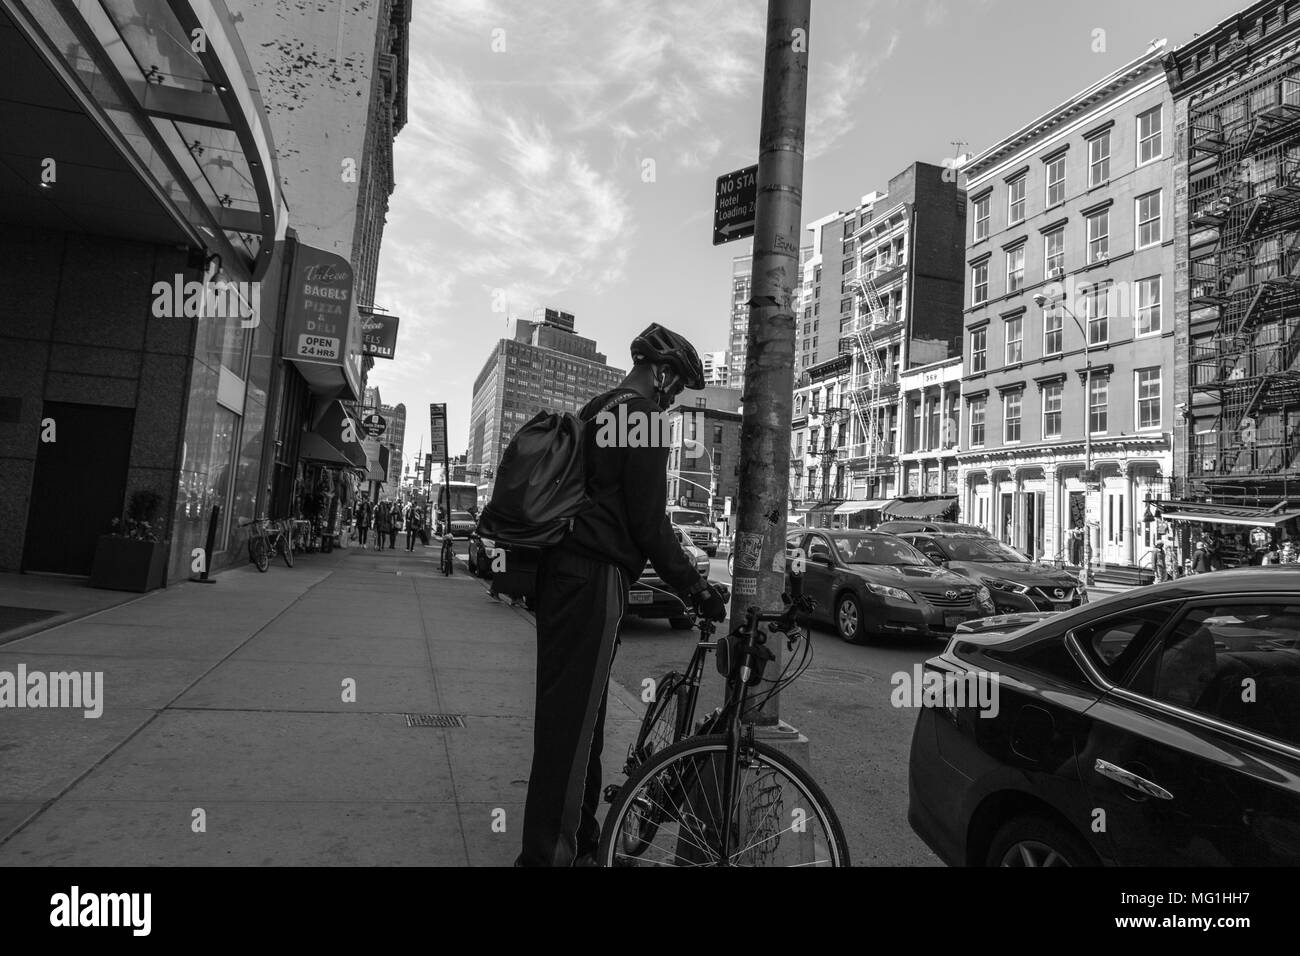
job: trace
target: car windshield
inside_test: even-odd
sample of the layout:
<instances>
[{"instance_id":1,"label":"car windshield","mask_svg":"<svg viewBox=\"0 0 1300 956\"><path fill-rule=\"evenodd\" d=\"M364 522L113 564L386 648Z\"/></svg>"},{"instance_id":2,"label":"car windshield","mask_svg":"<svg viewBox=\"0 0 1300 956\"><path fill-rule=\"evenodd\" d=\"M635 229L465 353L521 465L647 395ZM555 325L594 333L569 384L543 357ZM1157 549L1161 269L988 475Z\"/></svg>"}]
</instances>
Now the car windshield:
<instances>
[{"instance_id":1,"label":"car windshield","mask_svg":"<svg viewBox=\"0 0 1300 956\"><path fill-rule=\"evenodd\" d=\"M452 513L452 520L457 521L470 521L474 519L466 512L456 511Z\"/></svg>"},{"instance_id":2,"label":"car windshield","mask_svg":"<svg viewBox=\"0 0 1300 956\"><path fill-rule=\"evenodd\" d=\"M1024 555L1003 543L991 538L955 538L945 538L936 542L949 559L956 561L994 563L1024 563L1028 560Z\"/></svg>"},{"instance_id":3,"label":"car windshield","mask_svg":"<svg viewBox=\"0 0 1300 956\"><path fill-rule=\"evenodd\" d=\"M904 540L883 536L837 537L833 539L842 561L848 564L879 565L928 565L932 563Z\"/></svg>"},{"instance_id":4,"label":"car windshield","mask_svg":"<svg viewBox=\"0 0 1300 956\"><path fill-rule=\"evenodd\" d=\"M677 511L673 513L672 519L674 523L688 525L703 525L707 523L704 515L700 512L686 511Z\"/></svg>"}]
</instances>

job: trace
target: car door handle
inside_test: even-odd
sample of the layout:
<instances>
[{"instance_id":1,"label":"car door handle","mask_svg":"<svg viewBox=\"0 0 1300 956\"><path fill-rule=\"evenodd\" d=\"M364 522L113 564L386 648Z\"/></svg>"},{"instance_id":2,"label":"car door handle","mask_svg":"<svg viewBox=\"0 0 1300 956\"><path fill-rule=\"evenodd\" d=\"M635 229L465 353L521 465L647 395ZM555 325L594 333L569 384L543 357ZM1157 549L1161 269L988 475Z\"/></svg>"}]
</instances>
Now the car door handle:
<instances>
[{"instance_id":1,"label":"car door handle","mask_svg":"<svg viewBox=\"0 0 1300 956\"><path fill-rule=\"evenodd\" d=\"M1173 799L1173 795L1162 787L1155 783L1109 762L1101 758L1097 758L1094 767L1095 772L1128 787L1138 791L1146 795L1168 800Z\"/></svg>"}]
</instances>

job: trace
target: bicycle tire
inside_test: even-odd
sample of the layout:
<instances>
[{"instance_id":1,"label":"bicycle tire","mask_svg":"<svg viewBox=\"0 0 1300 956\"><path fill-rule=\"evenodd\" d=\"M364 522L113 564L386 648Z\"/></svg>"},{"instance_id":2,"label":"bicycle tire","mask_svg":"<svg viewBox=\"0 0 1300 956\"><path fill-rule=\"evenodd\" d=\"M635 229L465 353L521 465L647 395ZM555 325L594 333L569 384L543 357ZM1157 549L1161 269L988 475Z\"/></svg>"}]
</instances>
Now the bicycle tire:
<instances>
[{"instance_id":1,"label":"bicycle tire","mask_svg":"<svg viewBox=\"0 0 1300 956\"><path fill-rule=\"evenodd\" d=\"M250 540L250 551L253 562L261 573L268 571L270 562L267 550L267 545L265 539L260 536Z\"/></svg>"},{"instance_id":2,"label":"bicycle tire","mask_svg":"<svg viewBox=\"0 0 1300 956\"><path fill-rule=\"evenodd\" d=\"M728 744L725 734L688 738L662 751L640 766L620 790L605 816L597 857L601 866L648 865L701 865L699 860L682 859L682 845L713 854L702 865L720 865L715 847L710 846L709 827L694 811L696 806L686 794L684 808L690 820L678 820L667 806L657 807L656 834L668 834L672 827L680 823L671 861L645 857L645 848L634 854L618 851L630 815L642 812L653 800L648 796L656 786L662 794L694 786L703 764L715 769L725 757ZM742 859L733 865L776 865L756 862L760 847L767 843L766 853L779 851L783 833L800 833L804 836L785 841L786 849L795 848L788 865L826 865L840 867L850 866L849 850L843 829L825 793L804 768L769 745L757 742L745 749L758 759L744 770L765 766L783 775L795 787L796 804L789 813L804 825L802 829L784 828L753 843L750 831L737 838L749 841L731 856ZM765 813L759 823L765 825L769 816L775 821L784 820L784 787L773 800L770 787L756 795L768 801L764 808L780 807L775 814ZM809 833L809 827L815 823L820 829L820 843L817 832Z\"/></svg>"},{"instance_id":3,"label":"bicycle tire","mask_svg":"<svg viewBox=\"0 0 1300 956\"><path fill-rule=\"evenodd\" d=\"M287 567L292 568L295 560L292 543L287 537L282 537L280 541L280 546L283 560Z\"/></svg>"},{"instance_id":4,"label":"bicycle tire","mask_svg":"<svg viewBox=\"0 0 1300 956\"><path fill-rule=\"evenodd\" d=\"M650 703L644 716L630 757L634 767L643 763L655 753L680 740L681 721L679 711L684 675L677 671L669 671L657 682L655 700ZM667 727L667 736L659 732L661 724Z\"/></svg>"}]
</instances>

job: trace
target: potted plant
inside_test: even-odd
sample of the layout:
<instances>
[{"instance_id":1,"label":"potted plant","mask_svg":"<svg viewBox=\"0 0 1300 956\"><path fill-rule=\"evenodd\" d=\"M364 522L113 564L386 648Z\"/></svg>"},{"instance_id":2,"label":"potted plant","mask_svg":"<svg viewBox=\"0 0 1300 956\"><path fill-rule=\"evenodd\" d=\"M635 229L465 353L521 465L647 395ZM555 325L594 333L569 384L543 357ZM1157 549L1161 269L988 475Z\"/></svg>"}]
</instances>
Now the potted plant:
<instances>
[{"instance_id":1,"label":"potted plant","mask_svg":"<svg viewBox=\"0 0 1300 956\"><path fill-rule=\"evenodd\" d=\"M159 540L157 514L162 498L154 491L140 490L132 494L125 516L113 519L110 533L99 536L89 586L107 589L143 592L162 587L165 581L167 542Z\"/></svg>"}]
</instances>

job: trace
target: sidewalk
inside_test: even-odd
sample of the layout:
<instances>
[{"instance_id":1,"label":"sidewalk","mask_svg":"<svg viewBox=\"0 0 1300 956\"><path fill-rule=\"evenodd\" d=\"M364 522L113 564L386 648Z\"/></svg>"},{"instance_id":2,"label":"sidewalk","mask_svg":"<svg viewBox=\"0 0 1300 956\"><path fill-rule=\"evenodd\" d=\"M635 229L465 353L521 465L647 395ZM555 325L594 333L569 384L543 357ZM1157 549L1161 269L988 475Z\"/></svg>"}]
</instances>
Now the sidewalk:
<instances>
[{"instance_id":1,"label":"sidewalk","mask_svg":"<svg viewBox=\"0 0 1300 956\"><path fill-rule=\"evenodd\" d=\"M436 573L437 542L410 555L403 550L300 555L293 570L276 563L264 575L249 567L222 573L210 587L184 583L0 646L0 672L103 671L103 716L87 719L81 709L0 709L0 865L509 865L517 852L532 744L535 650L532 619L523 610L493 601L460 560L450 579ZM603 762L607 781L618 775L642 712L639 700L612 682ZM464 727L408 726L407 715L459 714ZM347 680L355 681L355 702L344 701Z\"/></svg>"}]
</instances>

